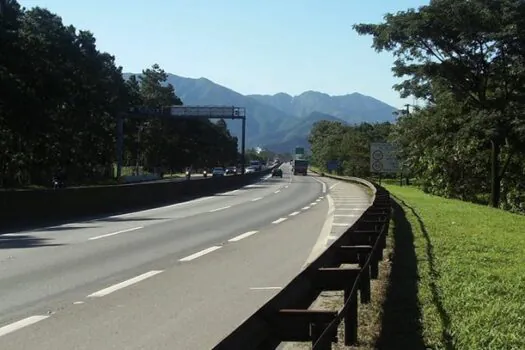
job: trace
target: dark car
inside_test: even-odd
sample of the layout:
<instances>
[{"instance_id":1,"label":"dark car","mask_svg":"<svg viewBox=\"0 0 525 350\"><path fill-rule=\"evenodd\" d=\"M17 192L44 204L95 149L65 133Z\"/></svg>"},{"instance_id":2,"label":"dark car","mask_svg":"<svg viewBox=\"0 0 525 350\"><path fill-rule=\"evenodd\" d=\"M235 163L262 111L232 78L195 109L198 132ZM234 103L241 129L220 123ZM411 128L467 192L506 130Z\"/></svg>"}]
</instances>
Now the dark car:
<instances>
[{"instance_id":1,"label":"dark car","mask_svg":"<svg viewBox=\"0 0 525 350\"><path fill-rule=\"evenodd\" d=\"M283 175L282 169L278 168L274 169L273 169L272 173L272 177L281 177L282 179Z\"/></svg>"}]
</instances>

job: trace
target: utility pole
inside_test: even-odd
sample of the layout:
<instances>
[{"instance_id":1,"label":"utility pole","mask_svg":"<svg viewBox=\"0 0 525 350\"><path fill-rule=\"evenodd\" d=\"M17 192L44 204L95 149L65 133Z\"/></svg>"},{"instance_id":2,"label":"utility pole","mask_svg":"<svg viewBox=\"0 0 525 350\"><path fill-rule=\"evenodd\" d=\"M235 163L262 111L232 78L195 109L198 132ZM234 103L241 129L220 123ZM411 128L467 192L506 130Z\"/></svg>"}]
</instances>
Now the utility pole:
<instances>
[{"instance_id":1,"label":"utility pole","mask_svg":"<svg viewBox=\"0 0 525 350\"><path fill-rule=\"evenodd\" d=\"M408 104L403 105L406 107L406 115L409 116L410 114L410 106L412 105Z\"/></svg>"}]
</instances>

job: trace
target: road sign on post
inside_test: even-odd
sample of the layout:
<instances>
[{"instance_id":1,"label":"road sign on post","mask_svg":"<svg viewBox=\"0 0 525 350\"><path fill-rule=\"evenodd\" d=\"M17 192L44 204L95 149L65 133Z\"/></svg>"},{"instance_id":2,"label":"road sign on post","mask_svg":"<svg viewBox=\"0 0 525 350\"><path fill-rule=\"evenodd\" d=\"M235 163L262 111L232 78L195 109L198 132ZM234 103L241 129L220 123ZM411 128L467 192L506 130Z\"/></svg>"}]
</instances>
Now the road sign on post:
<instances>
[{"instance_id":1,"label":"road sign on post","mask_svg":"<svg viewBox=\"0 0 525 350\"><path fill-rule=\"evenodd\" d=\"M340 167L340 161L338 160L331 160L326 163L327 170L331 171L336 170Z\"/></svg>"},{"instance_id":2,"label":"road sign on post","mask_svg":"<svg viewBox=\"0 0 525 350\"><path fill-rule=\"evenodd\" d=\"M370 168L371 172L376 173L397 173L399 170L399 166L394 146L388 143L370 143Z\"/></svg>"}]
</instances>

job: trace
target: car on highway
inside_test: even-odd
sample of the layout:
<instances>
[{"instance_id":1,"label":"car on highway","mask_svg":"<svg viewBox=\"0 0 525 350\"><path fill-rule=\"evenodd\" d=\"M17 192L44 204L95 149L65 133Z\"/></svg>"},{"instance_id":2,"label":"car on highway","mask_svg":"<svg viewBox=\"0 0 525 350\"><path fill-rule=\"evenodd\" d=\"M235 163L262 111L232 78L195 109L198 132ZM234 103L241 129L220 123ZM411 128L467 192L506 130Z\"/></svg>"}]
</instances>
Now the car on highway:
<instances>
[{"instance_id":1,"label":"car on highway","mask_svg":"<svg viewBox=\"0 0 525 350\"><path fill-rule=\"evenodd\" d=\"M246 174L251 173L257 172L256 171L256 167L252 166L248 166L250 167L246 167L245 172Z\"/></svg>"},{"instance_id":2,"label":"car on highway","mask_svg":"<svg viewBox=\"0 0 525 350\"><path fill-rule=\"evenodd\" d=\"M225 174L225 169L222 167L214 167L212 170L212 177L224 176Z\"/></svg>"},{"instance_id":3,"label":"car on highway","mask_svg":"<svg viewBox=\"0 0 525 350\"><path fill-rule=\"evenodd\" d=\"M278 168L276 168L272 170L272 177L281 177L281 178L283 177L283 173L282 169Z\"/></svg>"},{"instance_id":4,"label":"car on highway","mask_svg":"<svg viewBox=\"0 0 525 350\"><path fill-rule=\"evenodd\" d=\"M228 175L236 175L237 173L237 168L235 167L228 167L227 169L226 167L225 174Z\"/></svg>"}]
</instances>

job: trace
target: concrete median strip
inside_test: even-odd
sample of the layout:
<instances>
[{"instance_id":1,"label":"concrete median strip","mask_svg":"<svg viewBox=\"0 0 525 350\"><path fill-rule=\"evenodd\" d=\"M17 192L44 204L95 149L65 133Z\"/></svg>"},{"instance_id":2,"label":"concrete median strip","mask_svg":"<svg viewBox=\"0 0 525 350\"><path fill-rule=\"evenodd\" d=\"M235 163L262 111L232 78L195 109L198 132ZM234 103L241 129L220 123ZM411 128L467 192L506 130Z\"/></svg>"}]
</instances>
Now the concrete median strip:
<instances>
[{"instance_id":1,"label":"concrete median strip","mask_svg":"<svg viewBox=\"0 0 525 350\"><path fill-rule=\"evenodd\" d=\"M128 229L118 231L111 233L101 235L89 238L89 240L97 240L99 239L114 236L123 233L135 231L143 228L143 226L138 226L140 227L136 227Z\"/></svg>"},{"instance_id":2,"label":"concrete median strip","mask_svg":"<svg viewBox=\"0 0 525 350\"><path fill-rule=\"evenodd\" d=\"M193 254L179 260L181 262L186 262L191 261L210 253L217 250L221 248L221 246L212 246L212 247L205 249Z\"/></svg>"},{"instance_id":3,"label":"concrete median strip","mask_svg":"<svg viewBox=\"0 0 525 350\"><path fill-rule=\"evenodd\" d=\"M104 289L98 291L87 296L90 298L95 297L102 297L124 288L130 286L146 279L154 276L163 272L163 270L153 270L148 272L130 279L120 283L116 284Z\"/></svg>"},{"instance_id":4,"label":"concrete median strip","mask_svg":"<svg viewBox=\"0 0 525 350\"><path fill-rule=\"evenodd\" d=\"M228 240L228 242L236 242L248 237L249 237L259 232L257 231L250 231L245 233L244 233L237 236Z\"/></svg>"},{"instance_id":5,"label":"concrete median strip","mask_svg":"<svg viewBox=\"0 0 525 350\"><path fill-rule=\"evenodd\" d=\"M51 316L47 315L37 315L35 316L31 316L16 322L7 325L2 327L0 327L0 337L16 331L46 319Z\"/></svg>"}]
</instances>

